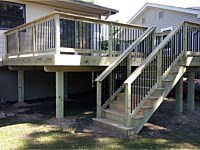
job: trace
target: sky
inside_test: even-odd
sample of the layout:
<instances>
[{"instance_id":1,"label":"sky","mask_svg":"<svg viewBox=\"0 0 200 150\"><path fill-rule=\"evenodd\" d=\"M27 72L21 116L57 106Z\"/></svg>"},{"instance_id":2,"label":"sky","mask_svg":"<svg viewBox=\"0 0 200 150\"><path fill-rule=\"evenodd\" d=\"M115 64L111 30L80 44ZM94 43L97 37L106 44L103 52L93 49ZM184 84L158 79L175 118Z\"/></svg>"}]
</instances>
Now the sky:
<instances>
[{"instance_id":1,"label":"sky","mask_svg":"<svg viewBox=\"0 0 200 150\"><path fill-rule=\"evenodd\" d=\"M188 7L195 7L199 6L200 8L200 0L94 0L95 4L111 8L119 10L119 13L115 15L109 17L108 20L112 20L113 21L118 20L121 22L126 23L133 15L139 11L141 7L147 3L147 2L160 4L174 6L187 8Z\"/></svg>"}]
</instances>

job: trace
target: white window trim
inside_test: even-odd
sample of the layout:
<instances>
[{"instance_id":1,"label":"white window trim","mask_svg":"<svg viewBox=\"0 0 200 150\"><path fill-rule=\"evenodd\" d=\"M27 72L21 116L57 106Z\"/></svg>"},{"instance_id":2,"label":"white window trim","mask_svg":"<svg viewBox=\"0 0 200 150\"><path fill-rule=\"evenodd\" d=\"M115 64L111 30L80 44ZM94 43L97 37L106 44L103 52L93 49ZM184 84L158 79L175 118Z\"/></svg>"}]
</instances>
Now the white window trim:
<instances>
[{"instance_id":1,"label":"white window trim","mask_svg":"<svg viewBox=\"0 0 200 150\"><path fill-rule=\"evenodd\" d=\"M173 27L169 27L165 28L163 28L162 27L161 32L169 31L172 31L173 29Z\"/></svg>"}]
</instances>

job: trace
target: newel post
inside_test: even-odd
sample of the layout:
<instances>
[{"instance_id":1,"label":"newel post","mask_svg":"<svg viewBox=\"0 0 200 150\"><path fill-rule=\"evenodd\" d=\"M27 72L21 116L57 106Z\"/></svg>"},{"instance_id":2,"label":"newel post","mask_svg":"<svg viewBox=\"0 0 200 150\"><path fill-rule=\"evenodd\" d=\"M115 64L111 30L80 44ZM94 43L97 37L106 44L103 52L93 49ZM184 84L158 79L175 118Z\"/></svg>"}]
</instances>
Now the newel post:
<instances>
[{"instance_id":1,"label":"newel post","mask_svg":"<svg viewBox=\"0 0 200 150\"><path fill-rule=\"evenodd\" d=\"M33 34L33 57L35 54L37 42L36 39L36 26L34 22L33 24L33 28L32 26Z\"/></svg>"},{"instance_id":2,"label":"newel post","mask_svg":"<svg viewBox=\"0 0 200 150\"><path fill-rule=\"evenodd\" d=\"M131 118L132 120L131 115L131 95L132 97L131 90L131 84L125 83L125 119L126 127L130 127L131 125Z\"/></svg>"},{"instance_id":3,"label":"newel post","mask_svg":"<svg viewBox=\"0 0 200 150\"><path fill-rule=\"evenodd\" d=\"M132 54L130 53L127 58L127 78L131 75L132 61Z\"/></svg>"},{"instance_id":4,"label":"newel post","mask_svg":"<svg viewBox=\"0 0 200 150\"><path fill-rule=\"evenodd\" d=\"M184 42L183 46L185 53L187 56L186 51L187 53L187 22L185 22L183 28L183 44Z\"/></svg>"},{"instance_id":5,"label":"newel post","mask_svg":"<svg viewBox=\"0 0 200 150\"><path fill-rule=\"evenodd\" d=\"M161 86L161 82L162 70L162 50L161 48L157 55L157 78L158 86Z\"/></svg>"},{"instance_id":6,"label":"newel post","mask_svg":"<svg viewBox=\"0 0 200 150\"><path fill-rule=\"evenodd\" d=\"M111 23L109 24L108 35L108 46L109 56L112 57L112 53L113 43L113 33L112 28L113 30L113 24Z\"/></svg>"},{"instance_id":7,"label":"newel post","mask_svg":"<svg viewBox=\"0 0 200 150\"><path fill-rule=\"evenodd\" d=\"M102 82L98 81L97 84L97 118L101 118L102 114L101 104L102 102Z\"/></svg>"},{"instance_id":8,"label":"newel post","mask_svg":"<svg viewBox=\"0 0 200 150\"><path fill-rule=\"evenodd\" d=\"M16 37L17 43L17 54L19 57L20 49L20 36L19 29L17 29Z\"/></svg>"},{"instance_id":9,"label":"newel post","mask_svg":"<svg viewBox=\"0 0 200 150\"><path fill-rule=\"evenodd\" d=\"M59 14L55 14L54 18L55 20L55 44L56 54L60 54L60 18Z\"/></svg>"}]
</instances>

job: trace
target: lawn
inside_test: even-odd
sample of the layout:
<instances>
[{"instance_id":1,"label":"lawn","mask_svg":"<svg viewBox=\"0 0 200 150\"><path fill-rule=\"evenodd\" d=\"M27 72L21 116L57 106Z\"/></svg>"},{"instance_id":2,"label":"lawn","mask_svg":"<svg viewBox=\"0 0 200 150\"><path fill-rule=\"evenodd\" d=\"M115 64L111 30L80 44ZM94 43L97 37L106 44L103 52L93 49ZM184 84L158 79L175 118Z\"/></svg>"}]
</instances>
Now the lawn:
<instances>
[{"instance_id":1,"label":"lawn","mask_svg":"<svg viewBox=\"0 0 200 150\"><path fill-rule=\"evenodd\" d=\"M180 116L176 115L173 110L173 102L165 102L159 109L146 125L139 135L130 140L125 139L119 135L93 125L91 119L94 115L94 110L87 111L89 110L78 111L78 114L71 116L66 116L66 118L62 120L57 120L49 113L39 112L33 109L36 106L29 106L29 110L19 111L25 108L10 108L5 111L19 112L13 117L9 117L4 119L0 119L0 149L200 149L200 127L198 123L200 122L200 112L198 108L194 113L186 113ZM54 103L52 103L50 107L54 107ZM41 109L38 104L38 109ZM190 120L196 118L196 119L191 121Z\"/></svg>"}]
</instances>

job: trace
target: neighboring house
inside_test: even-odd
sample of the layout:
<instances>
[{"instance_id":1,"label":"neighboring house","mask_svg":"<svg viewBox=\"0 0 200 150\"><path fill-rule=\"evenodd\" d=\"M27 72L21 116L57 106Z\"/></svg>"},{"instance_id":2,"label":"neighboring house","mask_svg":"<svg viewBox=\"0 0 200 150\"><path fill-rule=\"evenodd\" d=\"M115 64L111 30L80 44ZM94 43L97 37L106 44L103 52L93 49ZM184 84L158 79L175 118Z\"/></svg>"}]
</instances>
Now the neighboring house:
<instances>
[{"instance_id":1,"label":"neighboring house","mask_svg":"<svg viewBox=\"0 0 200 150\"><path fill-rule=\"evenodd\" d=\"M119 12L116 10L112 9L74 0L50 0L46 1L24 0L4 0L0 2L0 61L2 66L2 59L5 59L6 44L4 32L22 24L27 23L52 13L56 11L78 15L88 16L86 17L100 18L103 16L108 17ZM24 74L25 93L24 97L26 100L47 97L51 97L55 96L55 74L51 73L45 73L44 70L39 68L35 70L26 70ZM18 100L18 90L17 92L18 84L17 86L18 79L16 70L8 70L7 66L3 66L0 69L0 98L4 98L9 101L14 101ZM67 75L70 79L68 86L72 87L66 92L72 94L77 93L81 93L88 92L92 91L92 86L91 76L92 76L91 72L87 73L88 72L76 73L73 72ZM25 35L21 34L22 41L24 41L28 38ZM64 41L60 43L64 45L70 41ZM68 22L72 29L73 24ZM85 87L83 88L79 85L84 85ZM63 24L65 23L63 20Z\"/></svg>"},{"instance_id":2,"label":"neighboring house","mask_svg":"<svg viewBox=\"0 0 200 150\"><path fill-rule=\"evenodd\" d=\"M134 24L141 25L149 27L156 27L157 36L158 44L164 38L166 37L169 32L175 29L184 21L191 21L196 23L200 23L200 11L199 7L191 8L184 8L172 6L163 5L159 4L151 3L147 3L127 22L130 24Z\"/></svg>"}]
</instances>

